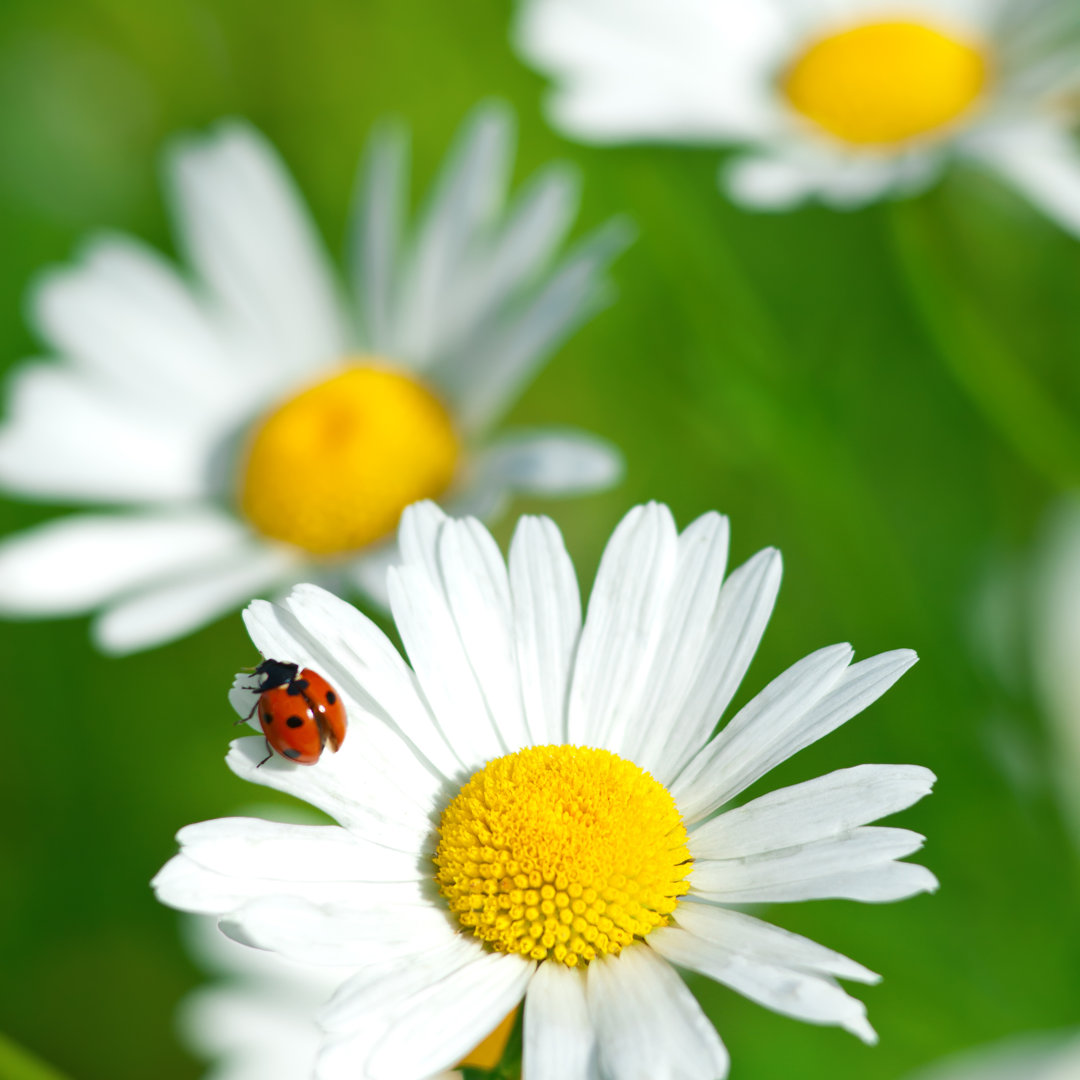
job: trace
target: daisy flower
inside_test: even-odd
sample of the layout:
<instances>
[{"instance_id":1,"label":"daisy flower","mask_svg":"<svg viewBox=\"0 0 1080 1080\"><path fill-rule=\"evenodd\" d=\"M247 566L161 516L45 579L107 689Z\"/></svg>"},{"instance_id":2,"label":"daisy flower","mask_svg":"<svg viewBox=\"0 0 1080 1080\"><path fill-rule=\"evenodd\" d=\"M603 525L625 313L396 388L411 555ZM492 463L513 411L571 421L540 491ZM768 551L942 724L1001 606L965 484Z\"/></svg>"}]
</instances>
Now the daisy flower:
<instances>
[{"instance_id":1,"label":"daisy flower","mask_svg":"<svg viewBox=\"0 0 1080 1080\"><path fill-rule=\"evenodd\" d=\"M1063 226L1080 233L1080 157L1068 131L1080 113L1080 20L1070 0L689 0L522 0L516 38L523 54L557 81L549 111L558 127L576 136L600 142L658 139L748 147L724 172L723 182L734 199L751 207L781 209L813 197L843 208L928 184L951 156L969 157L996 171Z\"/></svg>"},{"instance_id":2,"label":"daisy flower","mask_svg":"<svg viewBox=\"0 0 1080 1080\"><path fill-rule=\"evenodd\" d=\"M420 498L439 498L449 509L490 517L516 492L558 496L594 491L615 482L621 465L611 446L582 432L542 429L492 436L493 427L551 351L608 296L604 270L628 240L626 224L612 221L557 258L578 203L577 175L560 166L546 168L506 205L515 126L506 107L478 107L466 124L415 226L406 228L407 144L403 130L387 126L372 136L362 168L349 244L350 282L342 289L286 169L271 146L253 128L233 120L206 137L179 141L168 159L168 186L189 271L182 273L145 245L121 236L102 237L90 244L78 266L48 273L32 294L34 321L59 359L25 364L13 372L8 419L0 428L0 486L25 497L112 507L51 522L0 545L0 612L29 617L103 610L94 623L94 640L109 653L140 649L183 635L257 594L315 579L338 591L355 587L379 600L401 510Z\"/></svg>"},{"instance_id":3,"label":"daisy flower","mask_svg":"<svg viewBox=\"0 0 1080 1080\"><path fill-rule=\"evenodd\" d=\"M727 519L708 513L679 534L668 508L653 503L630 511L606 546L584 621L575 574L558 530L547 518L525 517L515 530L507 566L490 534L474 519L454 520L428 502L406 510L399 535L402 564L389 572L390 605L410 662L357 610L317 587L301 585L279 606L256 600L244 616L260 653L313 668L339 688L350 723L343 747L308 768L265 754L262 737L234 742L227 759L236 775L299 797L330 815L338 825L300 826L235 817L188 826L178 835L182 850L154 879L162 902L213 917L233 940L303 963L353 969L318 1018L325 1032L315 1072L319 1080L415 1080L452 1065L524 999L524 1071L531 1080L661 1077L710 1080L727 1074L726 1049L675 968L698 971L781 1013L876 1040L862 1003L842 991L837 978L873 983L877 975L832 950L734 909L731 905L841 897L879 903L936 888L929 870L900 860L922 846L921 835L866 824L907 807L929 792L934 776L916 766L870 765L849 768L732 806L769 769L847 721L884 693L916 659L906 650L854 663L847 644L820 649L779 676L712 735L738 688L771 613L781 574L779 553L766 549L726 577ZM238 677L230 698L242 716L255 704L250 675Z\"/></svg>"}]
</instances>

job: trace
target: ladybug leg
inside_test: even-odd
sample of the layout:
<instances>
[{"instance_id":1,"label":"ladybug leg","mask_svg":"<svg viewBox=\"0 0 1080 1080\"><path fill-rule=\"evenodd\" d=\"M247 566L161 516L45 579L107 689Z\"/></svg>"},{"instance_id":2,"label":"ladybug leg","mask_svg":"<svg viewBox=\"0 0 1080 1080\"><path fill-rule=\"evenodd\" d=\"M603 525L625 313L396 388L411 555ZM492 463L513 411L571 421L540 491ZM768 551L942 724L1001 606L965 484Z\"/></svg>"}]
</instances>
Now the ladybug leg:
<instances>
[{"instance_id":1,"label":"ladybug leg","mask_svg":"<svg viewBox=\"0 0 1080 1080\"><path fill-rule=\"evenodd\" d=\"M248 723L255 714L258 708L259 700L257 697L256 701L252 708L246 716L242 717L235 721L233 726L239 726Z\"/></svg>"},{"instance_id":2,"label":"ladybug leg","mask_svg":"<svg viewBox=\"0 0 1080 1080\"><path fill-rule=\"evenodd\" d=\"M257 764L256 768L259 768L272 758L273 752L268 740L266 742L267 756L263 759Z\"/></svg>"},{"instance_id":3,"label":"ladybug leg","mask_svg":"<svg viewBox=\"0 0 1080 1080\"><path fill-rule=\"evenodd\" d=\"M256 686L244 688L255 693L256 697L252 707L248 714L234 723L234 726L249 722L255 714L258 708L259 703L261 699L261 695L265 687Z\"/></svg>"}]
</instances>

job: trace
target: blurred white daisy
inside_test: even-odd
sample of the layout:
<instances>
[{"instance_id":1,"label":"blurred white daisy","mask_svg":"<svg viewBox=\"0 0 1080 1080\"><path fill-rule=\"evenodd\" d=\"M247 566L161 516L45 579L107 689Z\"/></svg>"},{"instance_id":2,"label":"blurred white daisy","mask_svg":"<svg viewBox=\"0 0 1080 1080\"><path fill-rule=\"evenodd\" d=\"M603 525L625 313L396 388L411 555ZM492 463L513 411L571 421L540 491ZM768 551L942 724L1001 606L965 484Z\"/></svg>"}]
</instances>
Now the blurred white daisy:
<instances>
[{"instance_id":1,"label":"blurred white daisy","mask_svg":"<svg viewBox=\"0 0 1080 1080\"><path fill-rule=\"evenodd\" d=\"M1054 750L1051 761L1062 807L1075 841L1080 847L1080 793L1076 777L1080 768L1080 590L1080 501L1071 496L1060 501L1049 515L1033 560L1034 582L1030 623L1024 618L1023 626L1030 625L1030 657L1034 668L1035 684L1043 705Z\"/></svg>"},{"instance_id":2,"label":"blurred white daisy","mask_svg":"<svg viewBox=\"0 0 1080 1080\"><path fill-rule=\"evenodd\" d=\"M348 969L300 964L286 960L276 954L239 945L220 933L212 919L192 919L187 928L191 950L202 966L219 979L215 984L195 991L186 998L179 1013L182 1040L197 1056L212 1063L204 1080L302 1080L312 1074L321 1036L314 1016L347 977ZM461 1080L458 1072L445 1072L431 1080Z\"/></svg>"},{"instance_id":3,"label":"blurred white daisy","mask_svg":"<svg viewBox=\"0 0 1080 1080\"><path fill-rule=\"evenodd\" d=\"M899 860L921 848L921 835L866 824L907 807L931 790L932 773L916 766L863 764L765 795L719 814L770 769L847 721L879 697L916 659L909 650L888 653L854 664L847 644L820 649L775 679L711 737L748 667L772 610L781 574L779 553L766 549L725 578L729 525L719 514L706 514L679 535L668 508L654 504L630 511L606 547L583 623L575 574L557 528L546 518L522 518L506 565L491 535L474 519L453 520L427 502L405 511L399 536L403 564L389 571L390 601L411 668L377 627L352 607L316 586L299 586L281 606L255 601L245 616L260 653L318 669L342 692L351 729L340 751L307 768L265 755L261 737L235 741L227 761L237 775L297 796L333 816L339 826L299 826L236 817L188 826L179 833L182 850L154 880L163 903L215 917L233 939L301 963L353 968L319 1018L325 1032L315 1075L322 1080L415 1080L452 1064L524 998L524 1073L532 1080L677 1076L687 1080L713 1080L727 1073L727 1054L712 1025L675 970L676 964L712 977L772 1009L814 1023L841 1025L868 1043L876 1040L862 1003L843 992L836 978L875 983L877 975L835 952L728 906L837 897L873 902L899 899L937 887L928 869ZM247 714L253 693L233 687L233 705Z\"/></svg>"},{"instance_id":4,"label":"blurred white daisy","mask_svg":"<svg viewBox=\"0 0 1080 1080\"><path fill-rule=\"evenodd\" d=\"M1080 1075L1080 1033L1068 1032L1018 1036L993 1045L962 1053L914 1074L908 1080L1076 1080Z\"/></svg>"},{"instance_id":5,"label":"blurred white daisy","mask_svg":"<svg viewBox=\"0 0 1080 1080\"><path fill-rule=\"evenodd\" d=\"M121 508L49 522L0 545L0 612L31 617L105 609L93 625L96 642L111 653L142 648L180 636L260 593L308 579L385 598L383 580L401 510L417 498L438 498L452 510L490 516L515 492L560 496L601 489L617 479L620 458L608 444L580 432L543 429L492 437L490 430L553 348L608 297L604 271L628 240L626 224L611 221L556 261L578 203L577 175L560 166L544 169L509 206L505 206L515 129L507 108L487 104L469 118L415 228L406 228L407 142L404 130L387 127L372 136L362 171L349 246L351 282L341 290L291 178L273 148L247 124L224 122L211 136L179 142L168 160L169 189L190 277L135 240L112 235L92 242L78 266L48 273L32 295L34 322L61 360L26 363L13 372L8 419L0 429L0 486L25 497Z\"/></svg>"},{"instance_id":6,"label":"blurred white daisy","mask_svg":"<svg viewBox=\"0 0 1080 1080\"><path fill-rule=\"evenodd\" d=\"M724 171L724 184L737 201L760 208L786 208L810 197L846 207L928 184L951 156L965 156L992 168L1066 228L1080 233L1080 156L1069 129L1080 116L1080 8L1071 0L698 0L522 0L516 38L523 54L557 81L549 109L556 126L573 135L600 142L656 139L749 147Z\"/></svg>"}]
</instances>

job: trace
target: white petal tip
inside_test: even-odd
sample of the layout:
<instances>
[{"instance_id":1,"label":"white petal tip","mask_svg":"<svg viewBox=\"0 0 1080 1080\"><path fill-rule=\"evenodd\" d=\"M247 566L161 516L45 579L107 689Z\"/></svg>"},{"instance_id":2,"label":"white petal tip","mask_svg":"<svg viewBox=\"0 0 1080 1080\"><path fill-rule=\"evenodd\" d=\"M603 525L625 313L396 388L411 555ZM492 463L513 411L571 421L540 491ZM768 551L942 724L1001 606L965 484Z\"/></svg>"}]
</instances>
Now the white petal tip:
<instances>
[{"instance_id":1,"label":"white petal tip","mask_svg":"<svg viewBox=\"0 0 1080 1080\"><path fill-rule=\"evenodd\" d=\"M140 633L125 622L111 618L108 612L94 620L91 627L91 640L97 650L107 656L119 658L159 645L167 643L170 638L146 633Z\"/></svg>"},{"instance_id":2,"label":"white petal tip","mask_svg":"<svg viewBox=\"0 0 1080 1080\"><path fill-rule=\"evenodd\" d=\"M852 1033L865 1044L869 1046L874 1046L878 1044L879 1040L878 1034L864 1017L858 1021L854 1021L845 1025L845 1029Z\"/></svg>"},{"instance_id":3,"label":"white petal tip","mask_svg":"<svg viewBox=\"0 0 1080 1080\"><path fill-rule=\"evenodd\" d=\"M433 500L425 499L412 504L403 511L400 521L398 531L400 535L410 529L419 529L425 521L435 526L440 525L448 519L446 512Z\"/></svg>"}]
</instances>

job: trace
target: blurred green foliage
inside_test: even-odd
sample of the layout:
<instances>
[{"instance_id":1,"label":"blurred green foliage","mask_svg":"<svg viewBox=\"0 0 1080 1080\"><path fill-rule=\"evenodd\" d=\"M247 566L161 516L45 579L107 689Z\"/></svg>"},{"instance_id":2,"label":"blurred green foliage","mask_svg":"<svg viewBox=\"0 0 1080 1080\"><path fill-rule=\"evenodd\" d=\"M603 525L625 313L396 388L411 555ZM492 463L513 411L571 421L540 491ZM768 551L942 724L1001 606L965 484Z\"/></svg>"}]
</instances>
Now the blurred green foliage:
<instances>
[{"instance_id":1,"label":"blurred green foliage","mask_svg":"<svg viewBox=\"0 0 1080 1080\"><path fill-rule=\"evenodd\" d=\"M942 878L940 894L880 908L831 901L772 909L769 918L849 954L886 976L880 988L860 989L882 1038L879 1048L777 1016L701 979L692 983L732 1051L734 1080L892 1080L936 1056L1013 1031L1073 1024L1080 995L1079 873L1048 781L1048 744L1017 645L1013 665L989 665L972 645L975 601L989 567L1027 551L1048 500L1080 479L1080 246L989 180L966 172L916 200L843 215L816 208L781 216L749 216L726 204L715 189L716 151L665 147L594 149L566 144L542 122L542 81L516 61L508 44L509 6L496 0L312 0L302 5L231 0L8 0L0 17L0 313L0 355L8 366L40 349L21 315L27 284L44 265L67 259L91 230L124 229L172 250L155 162L167 137L232 113L249 117L281 147L334 250L339 250L359 148L373 120L394 113L414 128L416 188L422 191L465 112L482 96L507 97L521 116L520 177L555 155L576 161L586 175L582 229L620 211L636 219L641 239L614 269L622 296L564 347L509 418L514 423L568 423L600 432L625 449L629 472L620 490L574 504L516 506L553 512L587 581L613 524L634 501L667 500L682 525L710 507L731 514L738 561L767 543L781 547L788 571L776 615L740 699L814 647L850 639L862 655L905 645L920 651L922 663L867 714L786 764L754 791L865 761L926 763L939 774L938 792L903 818L930 837L924 859ZM256 657L235 615L171 647L116 661L92 652L84 620L0 625L6 670L4 779L0 787L0 1016L10 1036L81 1080L170 1080L200 1075L172 1034L175 1003L202 978L182 949L175 914L156 905L147 882L174 849L172 834L185 823L236 812L267 793L244 787L220 762L233 728L225 694L233 672ZM51 516L56 508L4 502L0 522L5 534Z\"/></svg>"},{"instance_id":2,"label":"blurred green foliage","mask_svg":"<svg viewBox=\"0 0 1080 1080\"><path fill-rule=\"evenodd\" d=\"M0 1076L5 1080L65 1080L62 1076L49 1066L35 1058L0 1033Z\"/></svg>"}]
</instances>

